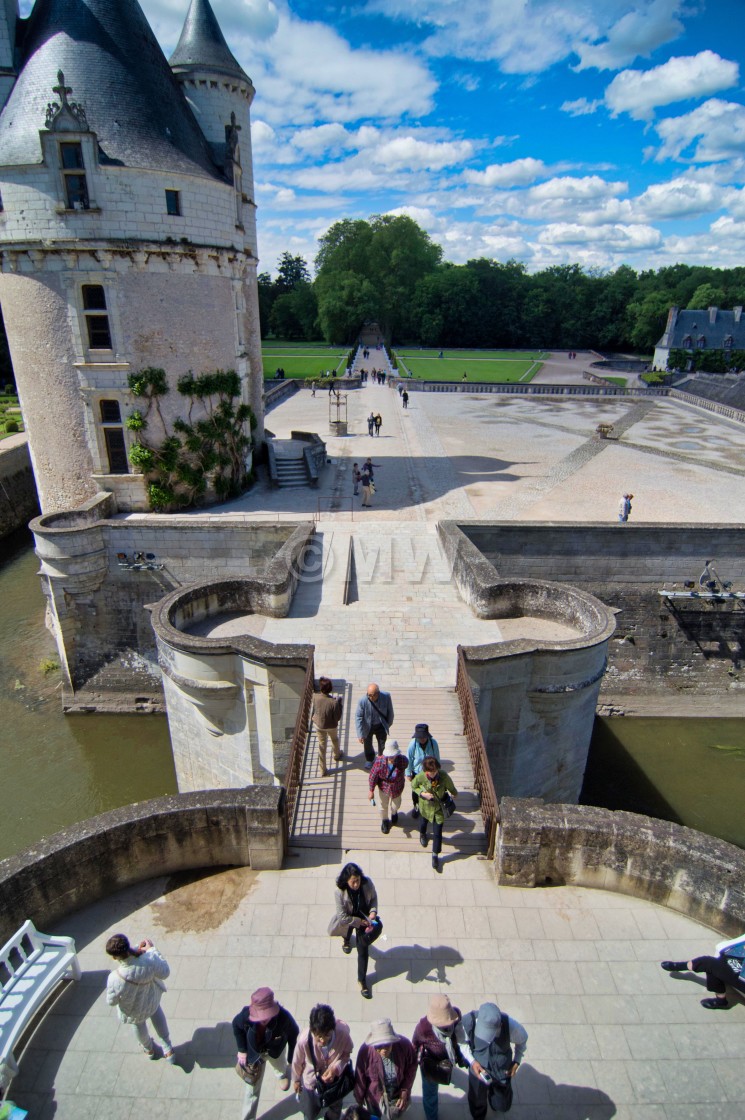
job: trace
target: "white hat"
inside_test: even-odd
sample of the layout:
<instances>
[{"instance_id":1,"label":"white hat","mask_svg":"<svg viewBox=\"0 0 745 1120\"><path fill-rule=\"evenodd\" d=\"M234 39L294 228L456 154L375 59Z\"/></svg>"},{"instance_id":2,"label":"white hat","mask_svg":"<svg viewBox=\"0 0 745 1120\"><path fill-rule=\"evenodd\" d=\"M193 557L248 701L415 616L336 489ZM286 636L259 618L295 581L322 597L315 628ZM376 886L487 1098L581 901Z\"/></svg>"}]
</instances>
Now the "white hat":
<instances>
[{"instance_id":1,"label":"white hat","mask_svg":"<svg viewBox=\"0 0 745 1120\"><path fill-rule=\"evenodd\" d=\"M384 747L383 756L387 758L392 758L397 756L400 753L398 741L394 739L392 740L387 740Z\"/></svg>"},{"instance_id":2,"label":"white hat","mask_svg":"<svg viewBox=\"0 0 745 1120\"><path fill-rule=\"evenodd\" d=\"M365 1040L367 1044L376 1047L381 1047L390 1046L398 1040L398 1036L393 1029L392 1024L390 1019L382 1019L372 1023L370 1032Z\"/></svg>"}]
</instances>

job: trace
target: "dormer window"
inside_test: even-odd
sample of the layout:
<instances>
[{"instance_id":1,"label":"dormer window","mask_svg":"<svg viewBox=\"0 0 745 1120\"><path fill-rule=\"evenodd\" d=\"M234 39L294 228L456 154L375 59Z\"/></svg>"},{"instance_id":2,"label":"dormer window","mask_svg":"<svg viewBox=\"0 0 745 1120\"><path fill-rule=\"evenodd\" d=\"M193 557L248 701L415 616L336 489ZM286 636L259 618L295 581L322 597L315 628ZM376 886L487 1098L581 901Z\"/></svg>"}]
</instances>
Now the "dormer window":
<instances>
[{"instance_id":1,"label":"dormer window","mask_svg":"<svg viewBox=\"0 0 745 1120\"><path fill-rule=\"evenodd\" d=\"M692 349L692 338L689 334L683 338L683 348L688 349Z\"/></svg>"},{"instance_id":2,"label":"dormer window","mask_svg":"<svg viewBox=\"0 0 745 1120\"><path fill-rule=\"evenodd\" d=\"M728 350L732 349L733 343L733 336L729 335L724 338L724 348Z\"/></svg>"},{"instance_id":3,"label":"dormer window","mask_svg":"<svg viewBox=\"0 0 745 1120\"><path fill-rule=\"evenodd\" d=\"M102 285L86 284L82 286L83 306L88 338L88 347L92 350L112 350L112 342L105 292Z\"/></svg>"},{"instance_id":4,"label":"dormer window","mask_svg":"<svg viewBox=\"0 0 745 1120\"><path fill-rule=\"evenodd\" d=\"M60 146L60 156L65 192L65 200L67 208L73 210L89 210L89 200L83 155L82 146L79 142L62 142Z\"/></svg>"},{"instance_id":5,"label":"dormer window","mask_svg":"<svg viewBox=\"0 0 745 1120\"><path fill-rule=\"evenodd\" d=\"M699 335L696 341L696 347L700 349L704 349L706 341L704 335Z\"/></svg>"}]
</instances>

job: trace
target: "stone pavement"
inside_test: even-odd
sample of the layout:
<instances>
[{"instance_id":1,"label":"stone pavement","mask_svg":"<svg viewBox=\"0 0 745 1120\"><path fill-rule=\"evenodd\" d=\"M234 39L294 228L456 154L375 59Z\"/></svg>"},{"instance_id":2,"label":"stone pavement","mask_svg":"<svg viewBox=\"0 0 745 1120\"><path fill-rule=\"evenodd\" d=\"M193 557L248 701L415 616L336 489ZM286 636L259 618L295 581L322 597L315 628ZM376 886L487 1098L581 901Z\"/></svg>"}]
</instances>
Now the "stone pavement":
<instances>
[{"instance_id":1,"label":"stone pavement","mask_svg":"<svg viewBox=\"0 0 745 1120\"><path fill-rule=\"evenodd\" d=\"M740 1120L745 1113L742 1055L745 1038L745 1007L722 1013L704 1011L698 1002L706 992L689 977L675 980L660 970L658 961L708 950L718 937L694 922L655 905L606 892L562 887L529 890L496 887L489 864L452 852L441 877L433 876L428 853L303 851L289 859L281 872L256 872L246 869L154 880L126 889L62 923L60 929L75 936L85 974L81 984L68 986L42 1019L23 1058L12 1096L37 1120L239 1120L242 1086L234 1072L235 1051L230 1022L257 986L270 985L303 1027L314 1002L328 1002L349 1025L356 1047L365 1039L371 1021L384 1015L409 1037L433 993L445 993L465 1012L489 997L524 1024L530 1035L526 1057L515 1083L514 1120ZM106 1005L103 993L110 962L103 949L107 936L120 929L133 939L150 935L170 962L172 972L163 1001L177 1053L176 1065L147 1060L138 1050L132 1033ZM356 956L345 957L325 931L333 910L333 882L342 858L358 860L377 885L385 934L371 949L372 1001L362 1000L356 984ZM292 1093L280 1094L271 1076L266 1077L259 1114L277 1120L299 1113ZM441 1120L468 1120L462 1073L441 1096ZM409 1117L422 1120L420 1081L416 1080Z\"/></svg>"}]
</instances>

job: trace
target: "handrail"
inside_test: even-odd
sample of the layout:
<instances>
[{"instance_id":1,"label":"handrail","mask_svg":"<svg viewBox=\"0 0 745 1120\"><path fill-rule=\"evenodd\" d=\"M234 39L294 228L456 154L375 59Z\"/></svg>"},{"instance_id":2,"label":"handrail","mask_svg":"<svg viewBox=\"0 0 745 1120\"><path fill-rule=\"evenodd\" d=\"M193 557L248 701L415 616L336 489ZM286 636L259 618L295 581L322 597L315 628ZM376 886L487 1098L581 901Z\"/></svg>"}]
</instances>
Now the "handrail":
<instances>
[{"instance_id":1,"label":"handrail","mask_svg":"<svg viewBox=\"0 0 745 1120\"><path fill-rule=\"evenodd\" d=\"M354 539L352 534L350 534L347 555L347 560L344 583L343 600L343 605L349 605L350 599L350 595L353 577L354 559Z\"/></svg>"},{"instance_id":2,"label":"handrail","mask_svg":"<svg viewBox=\"0 0 745 1120\"><path fill-rule=\"evenodd\" d=\"M309 656L290 752L284 784L287 797L286 811L284 819L285 841L285 851L288 850L296 806L304 755L310 724L312 702L314 690L314 655L312 650Z\"/></svg>"},{"instance_id":3,"label":"handrail","mask_svg":"<svg viewBox=\"0 0 745 1120\"><path fill-rule=\"evenodd\" d=\"M458 645L457 650L456 690L463 719L463 733L466 739L474 777L474 785L479 795L480 805L487 841L487 857L493 860L495 852L497 828L500 819L499 808L482 732L479 722L462 646Z\"/></svg>"}]
</instances>

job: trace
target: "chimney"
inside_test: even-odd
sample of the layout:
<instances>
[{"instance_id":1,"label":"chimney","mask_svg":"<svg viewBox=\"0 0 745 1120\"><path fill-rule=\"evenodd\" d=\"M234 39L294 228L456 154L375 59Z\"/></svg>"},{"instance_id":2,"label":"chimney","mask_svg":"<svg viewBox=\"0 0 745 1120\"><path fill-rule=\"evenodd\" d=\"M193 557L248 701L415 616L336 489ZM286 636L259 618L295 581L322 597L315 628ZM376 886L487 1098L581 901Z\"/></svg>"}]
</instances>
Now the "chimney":
<instances>
[{"instance_id":1,"label":"chimney","mask_svg":"<svg viewBox=\"0 0 745 1120\"><path fill-rule=\"evenodd\" d=\"M711 324L715 323L717 314L717 308L714 306L710 306L708 309L709 319L709 323Z\"/></svg>"}]
</instances>

